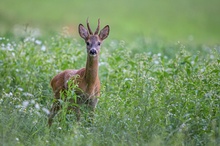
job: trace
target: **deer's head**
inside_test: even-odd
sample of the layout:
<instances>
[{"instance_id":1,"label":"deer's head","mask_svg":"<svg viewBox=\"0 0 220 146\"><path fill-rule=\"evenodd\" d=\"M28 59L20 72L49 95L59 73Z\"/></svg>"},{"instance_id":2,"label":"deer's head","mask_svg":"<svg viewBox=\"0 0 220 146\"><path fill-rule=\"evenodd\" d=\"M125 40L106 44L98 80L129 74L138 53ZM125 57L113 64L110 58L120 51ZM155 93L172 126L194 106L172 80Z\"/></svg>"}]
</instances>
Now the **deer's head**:
<instances>
[{"instance_id":1,"label":"deer's head","mask_svg":"<svg viewBox=\"0 0 220 146\"><path fill-rule=\"evenodd\" d=\"M96 57L99 53L101 44L102 44L102 41L108 37L109 33L110 30L109 25L106 25L99 33L100 25L100 21L98 18L98 25L96 30L94 34L90 28L89 23L87 18L87 26L88 30L81 24L79 24L78 30L80 35L85 41L87 47L87 51L88 55L92 57Z\"/></svg>"}]
</instances>

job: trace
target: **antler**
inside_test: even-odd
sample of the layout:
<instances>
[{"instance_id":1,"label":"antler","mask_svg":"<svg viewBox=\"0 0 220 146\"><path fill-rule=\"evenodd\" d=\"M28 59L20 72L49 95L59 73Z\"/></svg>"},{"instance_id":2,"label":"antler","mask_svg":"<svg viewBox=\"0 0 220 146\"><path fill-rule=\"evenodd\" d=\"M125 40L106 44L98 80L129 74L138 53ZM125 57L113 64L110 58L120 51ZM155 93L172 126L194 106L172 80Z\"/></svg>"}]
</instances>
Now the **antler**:
<instances>
[{"instance_id":1,"label":"antler","mask_svg":"<svg viewBox=\"0 0 220 146\"><path fill-rule=\"evenodd\" d=\"M95 32L95 35L97 35L99 31L100 25L100 19L98 19L98 24L97 28Z\"/></svg>"},{"instance_id":2,"label":"antler","mask_svg":"<svg viewBox=\"0 0 220 146\"><path fill-rule=\"evenodd\" d=\"M88 18L87 19L87 27L90 34L91 35L93 35L93 33L90 28Z\"/></svg>"}]
</instances>

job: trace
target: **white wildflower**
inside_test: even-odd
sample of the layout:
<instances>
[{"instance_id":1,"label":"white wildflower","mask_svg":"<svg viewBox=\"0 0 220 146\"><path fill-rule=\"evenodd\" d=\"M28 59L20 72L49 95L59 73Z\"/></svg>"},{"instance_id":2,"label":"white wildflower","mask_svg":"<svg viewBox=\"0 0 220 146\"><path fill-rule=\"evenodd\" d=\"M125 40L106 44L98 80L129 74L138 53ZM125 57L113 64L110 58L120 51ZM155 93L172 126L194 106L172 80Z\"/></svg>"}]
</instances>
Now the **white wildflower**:
<instances>
[{"instance_id":1,"label":"white wildflower","mask_svg":"<svg viewBox=\"0 0 220 146\"><path fill-rule=\"evenodd\" d=\"M32 99L31 102L33 104L35 104L35 100Z\"/></svg>"},{"instance_id":2,"label":"white wildflower","mask_svg":"<svg viewBox=\"0 0 220 146\"><path fill-rule=\"evenodd\" d=\"M35 107L38 111L40 108L39 104L37 103L36 102Z\"/></svg>"},{"instance_id":3,"label":"white wildflower","mask_svg":"<svg viewBox=\"0 0 220 146\"><path fill-rule=\"evenodd\" d=\"M159 64L159 61L157 60L154 61L155 64Z\"/></svg>"},{"instance_id":4,"label":"white wildflower","mask_svg":"<svg viewBox=\"0 0 220 146\"><path fill-rule=\"evenodd\" d=\"M42 51L46 51L46 46L42 45L41 49Z\"/></svg>"},{"instance_id":5,"label":"white wildflower","mask_svg":"<svg viewBox=\"0 0 220 146\"><path fill-rule=\"evenodd\" d=\"M210 55L210 59L214 59L214 55Z\"/></svg>"},{"instance_id":6,"label":"white wildflower","mask_svg":"<svg viewBox=\"0 0 220 146\"><path fill-rule=\"evenodd\" d=\"M50 114L50 111L47 109L43 107L42 110L43 111L48 115Z\"/></svg>"},{"instance_id":7,"label":"white wildflower","mask_svg":"<svg viewBox=\"0 0 220 146\"><path fill-rule=\"evenodd\" d=\"M12 97L13 95L13 93L11 92L7 93L5 93L5 96L8 97Z\"/></svg>"},{"instance_id":8,"label":"white wildflower","mask_svg":"<svg viewBox=\"0 0 220 146\"><path fill-rule=\"evenodd\" d=\"M125 81L132 81L134 79L130 78L125 78Z\"/></svg>"},{"instance_id":9,"label":"white wildflower","mask_svg":"<svg viewBox=\"0 0 220 146\"><path fill-rule=\"evenodd\" d=\"M19 88L21 87L17 88L19 91L23 91L23 88Z\"/></svg>"},{"instance_id":10,"label":"white wildflower","mask_svg":"<svg viewBox=\"0 0 220 146\"><path fill-rule=\"evenodd\" d=\"M30 93L24 92L26 93L23 93L24 96L28 96L32 97L33 95Z\"/></svg>"},{"instance_id":11,"label":"white wildflower","mask_svg":"<svg viewBox=\"0 0 220 146\"><path fill-rule=\"evenodd\" d=\"M205 68L203 68L199 71L204 72L205 70Z\"/></svg>"},{"instance_id":12,"label":"white wildflower","mask_svg":"<svg viewBox=\"0 0 220 146\"><path fill-rule=\"evenodd\" d=\"M151 52L146 53L149 55L150 55L153 53Z\"/></svg>"},{"instance_id":13,"label":"white wildflower","mask_svg":"<svg viewBox=\"0 0 220 146\"><path fill-rule=\"evenodd\" d=\"M155 80L155 78L151 77L147 78L150 80Z\"/></svg>"},{"instance_id":14,"label":"white wildflower","mask_svg":"<svg viewBox=\"0 0 220 146\"><path fill-rule=\"evenodd\" d=\"M25 108L29 105L29 101L23 101L22 106L23 104L23 108Z\"/></svg>"},{"instance_id":15,"label":"white wildflower","mask_svg":"<svg viewBox=\"0 0 220 146\"><path fill-rule=\"evenodd\" d=\"M35 42L37 45L41 45L43 43L39 40L35 40Z\"/></svg>"}]
</instances>

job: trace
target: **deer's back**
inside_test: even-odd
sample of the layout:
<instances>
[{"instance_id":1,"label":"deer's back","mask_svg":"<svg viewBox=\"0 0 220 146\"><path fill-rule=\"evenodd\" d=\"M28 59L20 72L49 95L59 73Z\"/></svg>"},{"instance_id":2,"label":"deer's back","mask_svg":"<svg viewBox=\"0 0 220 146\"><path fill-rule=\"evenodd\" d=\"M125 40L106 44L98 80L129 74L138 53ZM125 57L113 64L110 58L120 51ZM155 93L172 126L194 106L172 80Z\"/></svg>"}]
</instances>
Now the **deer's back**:
<instances>
[{"instance_id":1,"label":"deer's back","mask_svg":"<svg viewBox=\"0 0 220 146\"><path fill-rule=\"evenodd\" d=\"M85 68L83 68L79 70L65 70L55 76L51 81L51 86L52 88L56 98L59 98L59 92L63 90L67 89L68 85L67 84L68 80L72 78L75 78L75 83L80 82L80 81L82 78L83 77Z\"/></svg>"},{"instance_id":2,"label":"deer's back","mask_svg":"<svg viewBox=\"0 0 220 146\"><path fill-rule=\"evenodd\" d=\"M93 87L92 89L88 88L88 86L85 81L84 78L85 72L85 68L83 68L79 70L65 70L54 77L51 81L51 86L55 95L55 98L59 99L60 97L60 91L62 91L68 89L68 81L71 80L74 84L78 84L78 87L82 90L80 91L76 93L81 94L83 93L81 91L82 91L86 94L84 95L88 94L90 96L99 96L100 92L100 83L99 78L97 78L97 82Z\"/></svg>"}]
</instances>

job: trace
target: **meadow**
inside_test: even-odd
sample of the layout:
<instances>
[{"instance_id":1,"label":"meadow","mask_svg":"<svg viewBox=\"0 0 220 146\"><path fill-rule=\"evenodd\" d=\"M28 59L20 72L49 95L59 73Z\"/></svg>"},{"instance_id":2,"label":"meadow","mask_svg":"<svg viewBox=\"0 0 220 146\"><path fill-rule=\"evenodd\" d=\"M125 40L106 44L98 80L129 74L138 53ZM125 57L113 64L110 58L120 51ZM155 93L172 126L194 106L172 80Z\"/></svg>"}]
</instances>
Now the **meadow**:
<instances>
[{"instance_id":1,"label":"meadow","mask_svg":"<svg viewBox=\"0 0 220 146\"><path fill-rule=\"evenodd\" d=\"M149 0L136 2L132 0L110 1L64 1L32 1L22 0L18 1L10 0L0 0L0 139L0 145L6 146L11 145L63 145L110 145L120 146L129 145L148 145L152 146L167 145L204 145L217 146L220 142L220 47L219 43L220 33L219 0L212 0L208 2L204 0L184 1L179 0L157 1ZM84 111L81 121L77 122L74 113L68 114L63 110L57 115L51 128L47 124L47 117L53 101L53 94L50 85L50 81L54 75L65 69L77 69L86 66L86 46L82 39L78 37L77 27L79 23L85 24L86 17L90 17L91 27L95 28L97 18L101 18L101 26L110 24L110 36L103 43L99 60L99 75L101 82L101 96L95 112L93 123L89 124L87 120L87 111L82 107ZM63 107L67 103L61 100ZM70 90L70 95L75 93Z\"/></svg>"},{"instance_id":2,"label":"meadow","mask_svg":"<svg viewBox=\"0 0 220 146\"><path fill-rule=\"evenodd\" d=\"M66 35L57 35L47 41L43 41L32 37L28 37L21 41L16 42L3 37L0 38L0 76L1 80L0 89L0 117L1 121L0 128L1 133L0 140L1 145L218 145L220 141L220 130L219 126L220 122L220 90L219 86L220 66L220 46L214 46L210 47L205 45L197 46L176 42L178 43L160 45L162 42L148 39L143 39L127 45L124 41L112 40L105 41L101 51L99 67L100 67L99 74L102 86L100 100L95 113L94 123L89 126L85 117L77 124L74 114L66 115L64 110L60 112L50 130L47 125L47 116L53 100L53 95L52 90L49 85L51 78L60 71L69 68L77 68L84 67L85 63L86 54L84 42L78 40ZM140 53L135 51L140 47L150 51ZM137 48L134 43L139 44Z\"/></svg>"}]
</instances>

